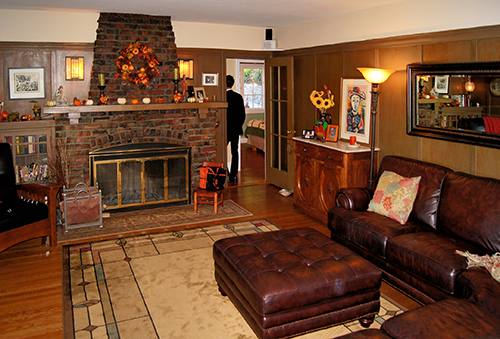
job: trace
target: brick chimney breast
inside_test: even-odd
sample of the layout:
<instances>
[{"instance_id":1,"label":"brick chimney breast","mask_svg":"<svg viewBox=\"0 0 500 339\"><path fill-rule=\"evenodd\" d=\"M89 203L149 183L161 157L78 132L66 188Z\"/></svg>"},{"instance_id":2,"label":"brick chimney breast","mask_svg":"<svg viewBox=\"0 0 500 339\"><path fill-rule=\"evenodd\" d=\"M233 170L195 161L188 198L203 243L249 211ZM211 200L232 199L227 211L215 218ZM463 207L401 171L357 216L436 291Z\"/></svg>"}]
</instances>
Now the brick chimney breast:
<instances>
[{"instance_id":1,"label":"brick chimney breast","mask_svg":"<svg viewBox=\"0 0 500 339\"><path fill-rule=\"evenodd\" d=\"M116 103L116 98L125 97L129 100L142 98L148 96L153 99L162 98L167 102L172 102L174 90L173 69L177 63L177 53L174 34L170 16L160 16L120 13L101 13L99 18L96 39L94 46L94 60L92 70L92 77L90 86L89 97L95 100L99 99L98 74L105 74L106 84L106 92L111 104ZM120 78L114 79L117 72L117 62L120 52L131 44L136 42L153 49L153 53L159 62L158 68L160 75L153 78L149 85L131 83ZM136 63L140 66L140 59Z\"/></svg>"}]
</instances>

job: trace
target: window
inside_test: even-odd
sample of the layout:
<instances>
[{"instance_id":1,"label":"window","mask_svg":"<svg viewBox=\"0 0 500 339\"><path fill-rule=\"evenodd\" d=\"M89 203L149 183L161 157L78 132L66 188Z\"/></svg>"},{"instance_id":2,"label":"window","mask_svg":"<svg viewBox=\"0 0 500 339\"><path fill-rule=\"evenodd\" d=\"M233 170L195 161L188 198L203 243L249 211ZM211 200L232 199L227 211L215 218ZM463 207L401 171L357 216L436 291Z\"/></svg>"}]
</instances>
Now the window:
<instances>
[{"instance_id":1,"label":"window","mask_svg":"<svg viewBox=\"0 0 500 339\"><path fill-rule=\"evenodd\" d=\"M243 96L247 113L257 113L264 112L265 107L264 98L264 62L240 62L239 66L240 74L240 92Z\"/></svg>"}]
</instances>

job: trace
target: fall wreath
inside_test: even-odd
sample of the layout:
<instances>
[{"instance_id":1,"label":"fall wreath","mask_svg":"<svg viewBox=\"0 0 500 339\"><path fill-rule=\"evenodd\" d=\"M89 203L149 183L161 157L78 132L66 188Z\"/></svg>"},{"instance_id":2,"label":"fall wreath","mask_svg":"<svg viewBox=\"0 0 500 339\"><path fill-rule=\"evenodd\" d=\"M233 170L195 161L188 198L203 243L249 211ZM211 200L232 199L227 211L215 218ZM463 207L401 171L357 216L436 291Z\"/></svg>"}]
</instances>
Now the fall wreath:
<instances>
[{"instance_id":1,"label":"fall wreath","mask_svg":"<svg viewBox=\"0 0 500 339\"><path fill-rule=\"evenodd\" d=\"M117 72L115 75L115 79L120 78L131 83L138 84L142 84L149 86L151 79L161 74L158 69L159 62L153 54L153 49L149 47L141 45L139 41L134 43L131 42L128 47L121 51L117 61Z\"/></svg>"}]
</instances>

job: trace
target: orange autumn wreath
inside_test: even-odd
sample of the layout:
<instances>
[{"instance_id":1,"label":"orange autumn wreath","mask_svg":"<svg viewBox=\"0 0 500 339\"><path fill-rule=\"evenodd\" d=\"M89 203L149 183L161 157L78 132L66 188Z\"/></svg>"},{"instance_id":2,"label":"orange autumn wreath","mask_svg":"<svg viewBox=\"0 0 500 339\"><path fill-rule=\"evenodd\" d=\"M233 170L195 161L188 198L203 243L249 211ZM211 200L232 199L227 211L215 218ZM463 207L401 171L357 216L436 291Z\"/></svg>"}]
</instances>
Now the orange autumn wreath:
<instances>
[{"instance_id":1,"label":"orange autumn wreath","mask_svg":"<svg viewBox=\"0 0 500 339\"><path fill-rule=\"evenodd\" d=\"M117 72L115 75L115 79L120 78L131 83L138 84L143 84L149 87L149 81L156 76L160 75L158 68L159 62L153 54L153 49L142 45L138 42L133 43L131 42L127 48L121 51L117 61Z\"/></svg>"}]
</instances>

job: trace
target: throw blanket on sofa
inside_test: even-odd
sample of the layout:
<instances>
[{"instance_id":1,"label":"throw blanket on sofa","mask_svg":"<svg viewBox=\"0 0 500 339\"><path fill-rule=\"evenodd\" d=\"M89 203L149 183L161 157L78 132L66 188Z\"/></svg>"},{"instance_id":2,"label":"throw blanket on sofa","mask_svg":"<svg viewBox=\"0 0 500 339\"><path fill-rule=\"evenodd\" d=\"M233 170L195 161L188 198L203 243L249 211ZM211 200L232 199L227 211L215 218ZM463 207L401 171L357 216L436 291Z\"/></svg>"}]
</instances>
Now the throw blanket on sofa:
<instances>
[{"instance_id":1,"label":"throw blanket on sofa","mask_svg":"<svg viewBox=\"0 0 500 339\"><path fill-rule=\"evenodd\" d=\"M456 253L463 256L468 258L468 268L475 267L485 267L488 271L496 281L500 282L500 252L495 253L491 256L487 255L481 256L467 252L457 250Z\"/></svg>"},{"instance_id":2,"label":"throw blanket on sofa","mask_svg":"<svg viewBox=\"0 0 500 339\"><path fill-rule=\"evenodd\" d=\"M483 118L485 125L485 131L488 133L499 133L500 135L500 118L496 117L483 117Z\"/></svg>"}]
</instances>

